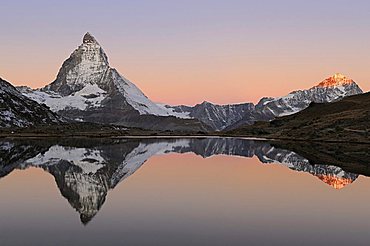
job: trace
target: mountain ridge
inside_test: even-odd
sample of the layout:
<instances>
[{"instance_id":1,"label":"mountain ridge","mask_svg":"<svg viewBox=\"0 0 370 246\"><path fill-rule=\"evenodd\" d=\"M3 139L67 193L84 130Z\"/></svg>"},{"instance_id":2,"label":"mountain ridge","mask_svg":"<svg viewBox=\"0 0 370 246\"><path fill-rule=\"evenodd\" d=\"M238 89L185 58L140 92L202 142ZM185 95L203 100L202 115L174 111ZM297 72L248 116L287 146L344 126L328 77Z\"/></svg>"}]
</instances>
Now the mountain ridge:
<instances>
[{"instance_id":1,"label":"mountain ridge","mask_svg":"<svg viewBox=\"0 0 370 246\"><path fill-rule=\"evenodd\" d=\"M341 74L337 73L308 89L296 90L291 92L285 96L273 98L274 97L263 97L257 104L249 103L218 105L204 101L204 102L191 107L182 105L178 106L171 106L167 105L166 107L171 108L176 112L186 113L195 118L209 125L216 131L229 130L235 129L242 125L251 125L258 121L269 121L279 117L296 113L308 107L311 102L321 103L326 102L332 102L348 96L364 93L356 82L348 78Z\"/></svg>"}]
</instances>

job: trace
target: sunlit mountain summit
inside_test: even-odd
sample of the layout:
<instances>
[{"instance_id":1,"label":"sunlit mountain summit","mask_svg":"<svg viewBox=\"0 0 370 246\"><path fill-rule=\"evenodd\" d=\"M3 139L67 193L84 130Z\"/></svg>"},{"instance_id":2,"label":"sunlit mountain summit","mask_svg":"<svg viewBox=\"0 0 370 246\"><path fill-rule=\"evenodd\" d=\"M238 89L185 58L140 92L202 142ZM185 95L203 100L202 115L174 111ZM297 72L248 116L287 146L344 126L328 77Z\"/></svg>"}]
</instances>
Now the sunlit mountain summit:
<instances>
[{"instance_id":1,"label":"sunlit mountain summit","mask_svg":"<svg viewBox=\"0 0 370 246\"><path fill-rule=\"evenodd\" d=\"M343 87L351 85L356 87L357 84L356 84L354 80L351 79L340 73L337 73L332 76L326 79L318 84L317 87L332 87L343 86ZM345 89L344 87L343 90Z\"/></svg>"}]
</instances>

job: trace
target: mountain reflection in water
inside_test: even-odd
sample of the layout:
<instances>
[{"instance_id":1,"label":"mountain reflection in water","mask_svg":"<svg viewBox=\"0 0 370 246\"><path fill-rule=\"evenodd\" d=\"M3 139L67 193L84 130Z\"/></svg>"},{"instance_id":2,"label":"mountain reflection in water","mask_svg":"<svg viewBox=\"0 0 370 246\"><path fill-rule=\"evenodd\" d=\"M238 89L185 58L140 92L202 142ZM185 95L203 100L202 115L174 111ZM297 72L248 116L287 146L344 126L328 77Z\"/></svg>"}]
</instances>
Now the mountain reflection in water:
<instances>
[{"instance_id":1,"label":"mountain reflection in water","mask_svg":"<svg viewBox=\"0 0 370 246\"><path fill-rule=\"evenodd\" d=\"M336 189L340 189L354 182L360 174L368 176L367 164L368 158L365 150L367 146L356 146L352 152L350 147L345 146L346 152L341 151L337 144L328 146L327 153L322 146L314 145L321 153L315 152L314 147L303 146L300 150L297 143L293 144L294 152L285 148L290 144L231 138L185 138L183 139L126 139L114 140L108 139L82 140L62 140L58 141L44 140L30 140L26 141L12 140L1 140L0 145L0 177L4 177L16 169L26 169L30 167L39 167L53 175L60 191L70 204L80 215L81 223L86 224L97 214L105 201L108 191L115 188L117 184L124 180L135 172L152 156L170 153L193 153L205 158L217 155L227 155L251 158L256 156L262 164L278 163L296 171L309 173L317 177L322 181ZM349 163L347 158L355 159L355 163ZM357 158L352 157L353 152L358 154ZM299 155L300 151L307 157Z\"/></svg>"}]
</instances>

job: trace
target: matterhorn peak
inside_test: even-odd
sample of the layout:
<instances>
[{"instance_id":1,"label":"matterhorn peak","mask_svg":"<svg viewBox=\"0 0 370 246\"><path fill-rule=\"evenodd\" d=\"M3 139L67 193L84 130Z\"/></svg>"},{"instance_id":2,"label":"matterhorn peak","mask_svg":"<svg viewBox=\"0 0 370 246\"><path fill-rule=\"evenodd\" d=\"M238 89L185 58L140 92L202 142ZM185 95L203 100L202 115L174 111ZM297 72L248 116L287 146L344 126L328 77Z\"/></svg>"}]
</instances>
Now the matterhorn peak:
<instances>
[{"instance_id":1,"label":"matterhorn peak","mask_svg":"<svg viewBox=\"0 0 370 246\"><path fill-rule=\"evenodd\" d=\"M88 32L84 35L83 39L83 43L94 43L98 44L98 43L94 37Z\"/></svg>"},{"instance_id":2,"label":"matterhorn peak","mask_svg":"<svg viewBox=\"0 0 370 246\"><path fill-rule=\"evenodd\" d=\"M107 56L102 48L93 36L88 31L83 37L83 42L70 56L63 64L58 73L56 80L42 90L51 90L63 96L67 96L79 91L89 85L100 84L98 85L107 87L110 85L105 85L107 80L106 77L110 68Z\"/></svg>"},{"instance_id":3,"label":"matterhorn peak","mask_svg":"<svg viewBox=\"0 0 370 246\"><path fill-rule=\"evenodd\" d=\"M326 79L320 83L319 83L317 87L330 87L348 85L356 82L353 81L353 80L340 73L335 73L334 75Z\"/></svg>"}]
</instances>

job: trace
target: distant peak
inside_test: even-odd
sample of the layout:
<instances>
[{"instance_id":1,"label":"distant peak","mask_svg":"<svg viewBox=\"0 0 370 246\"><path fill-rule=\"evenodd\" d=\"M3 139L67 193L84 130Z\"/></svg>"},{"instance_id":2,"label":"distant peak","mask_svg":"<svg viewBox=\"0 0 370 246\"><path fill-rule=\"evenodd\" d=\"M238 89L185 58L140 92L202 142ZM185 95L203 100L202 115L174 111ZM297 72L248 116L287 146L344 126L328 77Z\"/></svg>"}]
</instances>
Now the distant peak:
<instances>
[{"instance_id":1,"label":"distant peak","mask_svg":"<svg viewBox=\"0 0 370 246\"><path fill-rule=\"evenodd\" d=\"M317 87L330 87L343 85L350 84L351 84L355 82L351 79L340 73L337 73L332 76L326 79L320 83L319 83Z\"/></svg>"},{"instance_id":2,"label":"distant peak","mask_svg":"<svg viewBox=\"0 0 370 246\"><path fill-rule=\"evenodd\" d=\"M88 32L84 35L83 39L83 43L98 43L94 37Z\"/></svg>"}]
</instances>

